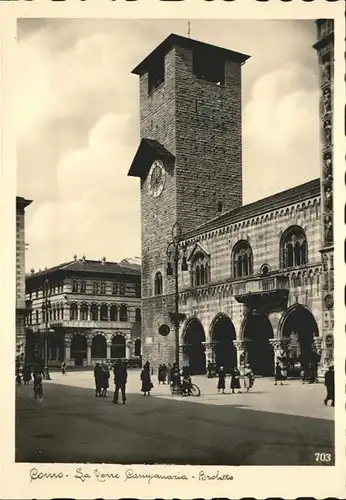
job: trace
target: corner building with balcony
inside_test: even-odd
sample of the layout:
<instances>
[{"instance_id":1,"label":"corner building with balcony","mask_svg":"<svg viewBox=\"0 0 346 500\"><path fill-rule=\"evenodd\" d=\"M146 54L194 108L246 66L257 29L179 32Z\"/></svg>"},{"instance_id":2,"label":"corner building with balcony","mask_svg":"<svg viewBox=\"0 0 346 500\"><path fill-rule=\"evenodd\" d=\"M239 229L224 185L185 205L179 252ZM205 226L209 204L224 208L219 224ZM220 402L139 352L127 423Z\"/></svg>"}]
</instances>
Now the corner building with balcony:
<instances>
[{"instance_id":1,"label":"corner building with balcony","mask_svg":"<svg viewBox=\"0 0 346 500\"><path fill-rule=\"evenodd\" d=\"M332 300L325 304L321 250L322 246L321 179L316 179L247 205L242 205L242 137L241 68L250 56L180 36L170 35L132 71L140 77L140 120L141 140L128 174L141 180L142 262L142 331L143 355L154 367L163 362L172 363L175 359L176 340L174 336L172 321L177 296L180 316L179 333L180 362L189 365L193 374L205 372L208 360L224 366L228 372L236 365L250 364L257 375L273 375L276 360L288 356L299 374L300 367L318 359L322 368L333 362L333 340L332 323L327 325L322 308L332 309ZM167 249L172 237L172 228L177 222L181 231L179 256L178 289L176 294L175 276L167 276L167 265L171 257ZM328 278L333 289L333 263Z\"/></svg>"},{"instance_id":2,"label":"corner building with balcony","mask_svg":"<svg viewBox=\"0 0 346 500\"><path fill-rule=\"evenodd\" d=\"M83 367L91 367L97 362L112 362L116 359L126 359L130 365L141 366L141 343L140 266L130 260L125 260L118 263L113 262L88 260L84 258L79 259L75 256L74 260L39 272L32 271L26 278L27 307L28 311L26 334L26 359L30 361L42 355L43 333L48 330L48 362L50 367L59 366L63 360L70 366Z\"/></svg>"}]
</instances>

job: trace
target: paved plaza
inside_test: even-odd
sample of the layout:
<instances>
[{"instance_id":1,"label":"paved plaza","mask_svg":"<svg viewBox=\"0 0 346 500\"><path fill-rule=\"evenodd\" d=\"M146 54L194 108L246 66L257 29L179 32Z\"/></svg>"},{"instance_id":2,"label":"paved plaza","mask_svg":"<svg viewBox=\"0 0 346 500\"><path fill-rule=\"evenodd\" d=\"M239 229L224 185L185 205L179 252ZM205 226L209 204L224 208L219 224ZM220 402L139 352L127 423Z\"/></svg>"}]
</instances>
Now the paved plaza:
<instances>
[{"instance_id":1,"label":"paved plaza","mask_svg":"<svg viewBox=\"0 0 346 500\"><path fill-rule=\"evenodd\" d=\"M52 381L44 383L44 399L41 403L33 398L32 387L18 386L17 391L16 414L16 461L27 462L161 463L217 465L315 465L315 452L333 453L334 431L334 408L324 406L325 388L322 383L304 386L299 380L289 381L283 386L274 386L273 380L268 378L257 379L252 392L237 394L218 394L216 388L217 380L199 376L193 377L193 381L201 388L202 394L199 398L171 397L168 386L159 386L153 375L154 389L150 397L144 397L140 392L139 370L129 371L127 389L129 402L125 405L113 405L111 401L112 391L107 399L94 398L94 381L92 372L70 372L64 378L60 373L52 372Z\"/></svg>"}]
</instances>

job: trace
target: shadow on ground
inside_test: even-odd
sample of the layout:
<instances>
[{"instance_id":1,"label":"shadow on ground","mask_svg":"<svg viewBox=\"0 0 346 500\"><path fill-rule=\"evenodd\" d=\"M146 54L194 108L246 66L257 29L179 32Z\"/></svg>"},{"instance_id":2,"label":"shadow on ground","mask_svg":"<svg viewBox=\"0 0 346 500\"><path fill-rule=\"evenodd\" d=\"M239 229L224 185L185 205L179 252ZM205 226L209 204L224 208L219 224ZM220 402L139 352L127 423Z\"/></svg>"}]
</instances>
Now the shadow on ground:
<instances>
[{"instance_id":1,"label":"shadow on ground","mask_svg":"<svg viewBox=\"0 0 346 500\"><path fill-rule=\"evenodd\" d=\"M334 422L329 420L296 416L250 409L244 404L240 405L230 403L221 405L195 403L193 398L168 399L157 396L144 397L140 394L128 394L128 404L111 404L112 394L106 399L95 398L93 389L45 383L45 398L41 403L33 399L31 387L19 387L17 391L16 416L16 462L49 463L53 462L70 463L80 462L84 463L151 464L155 463L201 465L317 465L314 454L320 452L334 454Z\"/></svg>"}]
</instances>

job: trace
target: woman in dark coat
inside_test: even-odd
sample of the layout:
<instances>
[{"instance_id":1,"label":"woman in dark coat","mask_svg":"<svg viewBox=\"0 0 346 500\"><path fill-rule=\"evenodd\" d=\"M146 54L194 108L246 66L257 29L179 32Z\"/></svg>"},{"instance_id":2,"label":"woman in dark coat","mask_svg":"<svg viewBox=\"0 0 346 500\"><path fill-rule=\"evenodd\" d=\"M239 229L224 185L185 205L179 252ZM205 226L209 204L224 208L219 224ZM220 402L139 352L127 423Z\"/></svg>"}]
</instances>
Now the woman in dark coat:
<instances>
[{"instance_id":1,"label":"woman in dark coat","mask_svg":"<svg viewBox=\"0 0 346 500\"><path fill-rule=\"evenodd\" d=\"M160 364L158 370L158 379L160 385L161 381L164 385L166 382L166 370L167 372L166 365L164 364Z\"/></svg>"},{"instance_id":2,"label":"woman in dark coat","mask_svg":"<svg viewBox=\"0 0 346 500\"><path fill-rule=\"evenodd\" d=\"M94 370L95 386L95 395L96 397L100 397L101 396L101 392L102 386L101 387L102 375L102 371L101 367L99 363L96 363Z\"/></svg>"},{"instance_id":3,"label":"woman in dark coat","mask_svg":"<svg viewBox=\"0 0 346 500\"><path fill-rule=\"evenodd\" d=\"M235 389L237 389L239 394L240 392L241 387L240 382L240 373L238 369L239 368L234 367L232 371L231 381L231 385L230 387L232 391L233 395L235 393Z\"/></svg>"},{"instance_id":4,"label":"woman in dark coat","mask_svg":"<svg viewBox=\"0 0 346 500\"><path fill-rule=\"evenodd\" d=\"M100 380L101 390L101 397L107 397L107 390L109 387L109 383L110 373L108 367L105 365L104 364L101 368L101 372L100 376L101 382Z\"/></svg>"},{"instance_id":5,"label":"woman in dark coat","mask_svg":"<svg viewBox=\"0 0 346 500\"><path fill-rule=\"evenodd\" d=\"M223 366L221 366L218 372L218 383L217 387L219 394L220 392L221 391L223 395L225 392L225 382L226 374Z\"/></svg>"},{"instance_id":6,"label":"woman in dark coat","mask_svg":"<svg viewBox=\"0 0 346 500\"><path fill-rule=\"evenodd\" d=\"M277 385L277 382L280 381L280 385L283 385L283 382L282 369L279 363L279 362L276 363L275 374L275 385Z\"/></svg>"},{"instance_id":7,"label":"woman in dark coat","mask_svg":"<svg viewBox=\"0 0 346 500\"><path fill-rule=\"evenodd\" d=\"M140 378L141 378L142 384L141 390L144 394L144 396L149 395L150 395L150 392L153 387L153 385L151 381L150 370L149 363L147 362L144 366L143 370L142 370Z\"/></svg>"}]
</instances>

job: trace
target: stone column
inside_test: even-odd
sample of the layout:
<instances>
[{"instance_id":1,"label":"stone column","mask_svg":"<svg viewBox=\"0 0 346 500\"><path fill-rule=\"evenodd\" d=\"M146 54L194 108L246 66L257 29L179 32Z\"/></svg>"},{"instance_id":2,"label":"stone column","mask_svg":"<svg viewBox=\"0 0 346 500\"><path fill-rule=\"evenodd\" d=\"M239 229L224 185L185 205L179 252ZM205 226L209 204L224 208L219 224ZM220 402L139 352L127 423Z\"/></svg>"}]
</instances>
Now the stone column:
<instances>
[{"instance_id":1,"label":"stone column","mask_svg":"<svg viewBox=\"0 0 346 500\"><path fill-rule=\"evenodd\" d=\"M106 340L107 350L107 359L111 359L111 350L112 340L111 338L107 338Z\"/></svg>"},{"instance_id":2,"label":"stone column","mask_svg":"<svg viewBox=\"0 0 346 500\"><path fill-rule=\"evenodd\" d=\"M87 321L90 321L91 317L91 313L90 312L91 307L88 303L87 310Z\"/></svg>"},{"instance_id":3,"label":"stone column","mask_svg":"<svg viewBox=\"0 0 346 500\"><path fill-rule=\"evenodd\" d=\"M189 345L187 344L181 344L179 345L180 359L180 366L188 366L189 364L189 357L188 353Z\"/></svg>"},{"instance_id":4,"label":"stone column","mask_svg":"<svg viewBox=\"0 0 346 500\"><path fill-rule=\"evenodd\" d=\"M125 347L126 345L126 359L131 359L131 340L128 336L126 339Z\"/></svg>"},{"instance_id":5,"label":"stone column","mask_svg":"<svg viewBox=\"0 0 346 500\"><path fill-rule=\"evenodd\" d=\"M77 304L77 321L80 321L80 306L81 308L80 304Z\"/></svg>"},{"instance_id":6,"label":"stone column","mask_svg":"<svg viewBox=\"0 0 346 500\"><path fill-rule=\"evenodd\" d=\"M281 312L273 311L275 312L270 312L268 315L268 319L271 325L273 330L274 338L279 338L279 330L278 332L280 320L282 316L283 313Z\"/></svg>"},{"instance_id":7,"label":"stone column","mask_svg":"<svg viewBox=\"0 0 346 500\"><path fill-rule=\"evenodd\" d=\"M203 344L205 350L206 358L206 363L211 362L211 363L215 363L215 350L217 342L205 342L201 343Z\"/></svg>"},{"instance_id":8,"label":"stone column","mask_svg":"<svg viewBox=\"0 0 346 500\"><path fill-rule=\"evenodd\" d=\"M87 360L86 362L87 366L91 366L92 365L91 356L91 352L92 338L90 337L86 337L87 353Z\"/></svg>"},{"instance_id":9,"label":"stone column","mask_svg":"<svg viewBox=\"0 0 346 500\"><path fill-rule=\"evenodd\" d=\"M67 365L68 364L71 362L71 338L69 337L65 337L64 342L65 353L64 354L64 359Z\"/></svg>"},{"instance_id":10,"label":"stone column","mask_svg":"<svg viewBox=\"0 0 346 500\"><path fill-rule=\"evenodd\" d=\"M243 340L233 340L233 343L237 351L237 366L239 370L243 369L246 363L247 353L247 345L249 341L250 340L241 339Z\"/></svg>"},{"instance_id":11,"label":"stone column","mask_svg":"<svg viewBox=\"0 0 346 500\"><path fill-rule=\"evenodd\" d=\"M274 354L274 373L276 364L279 360L278 358L283 357L284 357L285 340L274 338L270 339L269 340L269 341L273 348Z\"/></svg>"}]
</instances>

